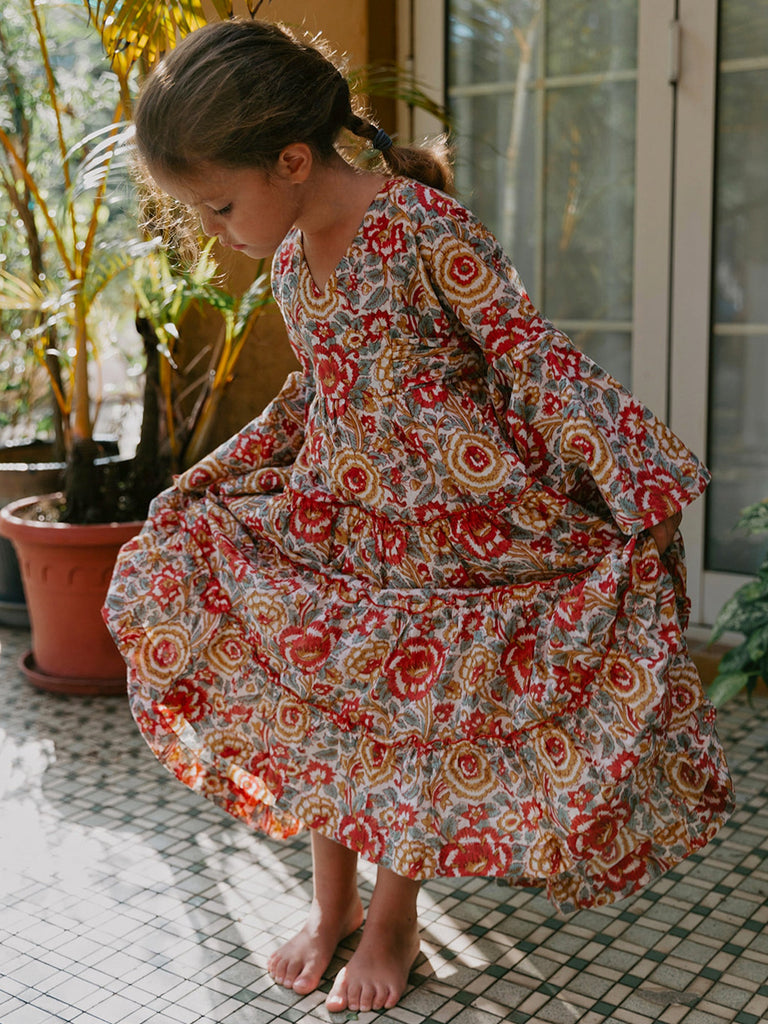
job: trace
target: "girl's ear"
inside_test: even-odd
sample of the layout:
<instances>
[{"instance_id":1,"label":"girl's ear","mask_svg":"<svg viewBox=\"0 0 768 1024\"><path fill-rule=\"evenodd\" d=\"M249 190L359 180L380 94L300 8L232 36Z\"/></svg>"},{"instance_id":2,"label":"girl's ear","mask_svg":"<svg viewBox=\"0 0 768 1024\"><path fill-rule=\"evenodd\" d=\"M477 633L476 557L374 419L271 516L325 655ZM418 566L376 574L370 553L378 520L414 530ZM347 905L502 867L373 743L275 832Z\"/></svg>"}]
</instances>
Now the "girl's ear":
<instances>
[{"instance_id":1,"label":"girl's ear","mask_svg":"<svg viewBox=\"0 0 768 1024\"><path fill-rule=\"evenodd\" d=\"M277 170L279 175L290 182L299 183L305 182L312 168L313 158L312 150L306 143L294 143L282 149L277 162Z\"/></svg>"}]
</instances>

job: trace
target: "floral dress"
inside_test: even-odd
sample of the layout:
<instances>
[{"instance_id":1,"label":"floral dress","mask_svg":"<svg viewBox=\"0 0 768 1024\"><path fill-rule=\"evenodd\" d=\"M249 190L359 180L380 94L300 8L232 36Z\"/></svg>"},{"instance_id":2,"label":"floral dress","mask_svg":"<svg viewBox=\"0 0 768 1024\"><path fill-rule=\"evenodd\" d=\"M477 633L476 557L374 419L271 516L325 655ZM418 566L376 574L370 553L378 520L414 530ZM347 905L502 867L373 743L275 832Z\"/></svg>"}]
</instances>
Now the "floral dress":
<instances>
[{"instance_id":1,"label":"floral dress","mask_svg":"<svg viewBox=\"0 0 768 1024\"><path fill-rule=\"evenodd\" d=\"M712 838L732 809L731 786L710 707L685 645L686 603L681 538L661 557L647 530L700 496L709 478L700 463L654 415L538 314L495 238L455 200L407 179L391 178L374 199L355 238L324 289L313 283L296 229L285 238L273 263L273 289L301 366L263 413L156 499L143 532L121 550L104 613L128 664L131 709L152 750L180 780L259 831L281 838L307 826L406 877L490 875L516 885L540 885L563 912L629 895Z\"/></svg>"}]
</instances>

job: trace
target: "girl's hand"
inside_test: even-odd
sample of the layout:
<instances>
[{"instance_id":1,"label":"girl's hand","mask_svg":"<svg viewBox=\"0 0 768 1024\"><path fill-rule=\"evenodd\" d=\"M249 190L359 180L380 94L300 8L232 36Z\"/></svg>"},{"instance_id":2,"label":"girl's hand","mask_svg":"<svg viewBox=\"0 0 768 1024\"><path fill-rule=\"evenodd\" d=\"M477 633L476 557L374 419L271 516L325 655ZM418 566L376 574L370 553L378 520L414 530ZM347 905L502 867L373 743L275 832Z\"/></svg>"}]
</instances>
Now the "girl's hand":
<instances>
[{"instance_id":1,"label":"girl's hand","mask_svg":"<svg viewBox=\"0 0 768 1024\"><path fill-rule=\"evenodd\" d=\"M672 516L665 520L649 528L649 531L658 548L660 554L663 554L670 544L682 520L682 512L677 512Z\"/></svg>"}]
</instances>

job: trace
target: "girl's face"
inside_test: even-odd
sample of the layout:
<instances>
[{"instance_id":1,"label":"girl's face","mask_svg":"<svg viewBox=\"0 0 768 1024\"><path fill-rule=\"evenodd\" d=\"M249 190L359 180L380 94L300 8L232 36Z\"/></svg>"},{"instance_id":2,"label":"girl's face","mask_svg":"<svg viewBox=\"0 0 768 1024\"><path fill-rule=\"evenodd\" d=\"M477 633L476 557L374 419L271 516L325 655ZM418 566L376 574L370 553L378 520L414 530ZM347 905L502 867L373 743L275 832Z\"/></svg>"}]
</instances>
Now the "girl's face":
<instances>
[{"instance_id":1,"label":"girl's face","mask_svg":"<svg viewBox=\"0 0 768 1024\"><path fill-rule=\"evenodd\" d=\"M273 174L249 168L232 168L209 164L193 175L181 176L153 173L156 182L162 190L199 213L203 230L208 236L216 236L221 244L243 252L254 260L270 257L296 221L301 211L300 191L291 180L278 172Z\"/></svg>"}]
</instances>

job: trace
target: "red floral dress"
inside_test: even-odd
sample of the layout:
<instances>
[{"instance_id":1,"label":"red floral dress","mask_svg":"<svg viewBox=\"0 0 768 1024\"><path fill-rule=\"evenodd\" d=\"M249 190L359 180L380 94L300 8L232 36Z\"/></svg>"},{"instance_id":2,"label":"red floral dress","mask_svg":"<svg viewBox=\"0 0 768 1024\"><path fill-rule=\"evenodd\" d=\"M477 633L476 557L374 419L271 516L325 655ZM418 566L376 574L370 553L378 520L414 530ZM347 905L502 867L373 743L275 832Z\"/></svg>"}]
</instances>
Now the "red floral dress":
<instances>
[{"instance_id":1,"label":"red floral dress","mask_svg":"<svg viewBox=\"0 0 768 1024\"><path fill-rule=\"evenodd\" d=\"M662 558L646 530L699 497L709 478L697 459L643 406L537 313L494 237L458 202L409 180L393 178L374 199L350 248L323 291L314 286L296 230L287 236L274 260L273 287L303 372L296 372L261 415L157 498L145 528L120 554L104 615L128 663L131 708L153 751L180 780L271 837L292 835L304 824L413 880L445 875L496 876L516 885L542 885L563 911L628 895L710 840L732 809L730 782L709 706L682 636L688 618L680 538Z\"/></svg>"}]
</instances>

